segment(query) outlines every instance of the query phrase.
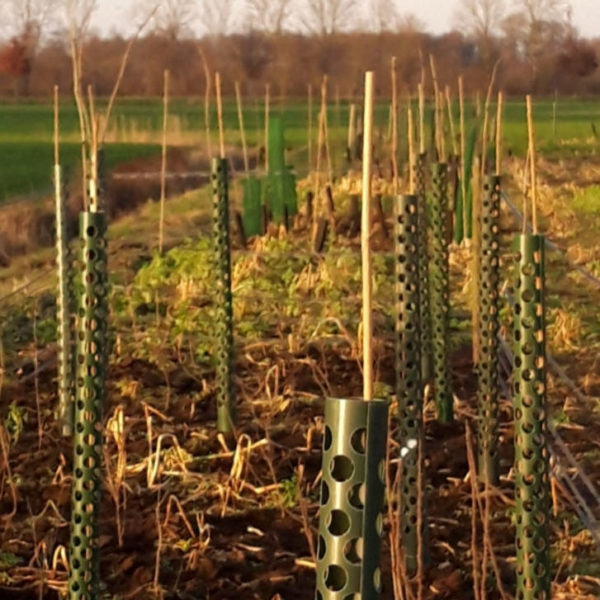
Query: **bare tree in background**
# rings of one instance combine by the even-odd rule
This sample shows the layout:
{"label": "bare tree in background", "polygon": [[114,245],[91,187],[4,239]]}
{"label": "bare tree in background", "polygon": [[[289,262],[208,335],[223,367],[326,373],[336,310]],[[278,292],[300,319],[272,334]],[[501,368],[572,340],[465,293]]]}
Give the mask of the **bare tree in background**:
{"label": "bare tree in background", "polygon": [[238,11],[235,10],[236,6],[236,0],[202,0],[200,12],[200,23],[204,32],[205,32],[211,37],[220,37],[230,33],[236,24],[234,17]]}
{"label": "bare tree in background", "polygon": [[399,12],[396,0],[370,0],[367,9],[369,13],[368,18],[368,25],[370,29],[378,33],[389,31],[397,31],[401,21],[401,16]]}
{"label": "bare tree in background", "polygon": [[572,8],[569,0],[515,0],[517,11],[509,16],[505,21],[503,30],[507,38],[523,51],[530,63],[534,80],[537,76],[541,60],[550,46],[558,47],[565,39],[571,35],[573,30],[571,22]]}
{"label": "bare tree in background", "polygon": [[278,34],[283,31],[290,18],[292,11],[292,0],[246,0],[251,20],[251,24],[253,28],[265,31],[270,34]]}
{"label": "bare tree in background", "polygon": [[493,34],[498,30],[505,13],[505,5],[504,0],[462,0],[455,17],[457,27],[477,40],[489,40]]}
{"label": "bare tree in background", "polygon": [[55,23],[56,10],[62,0],[0,0],[0,13],[2,17],[3,29],[12,39],[12,43],[21,48],[24,64],[22,76],[19,87],[21,92],[28,93],[31,69],[43,36]]}
{"label": "bare tree in background", "polygon": [[[193,29],[193,25],[197,18],[199,6],[197,0],[161,0],[154,16],[153,21],[154,26],[157,31],[172,41],[176,41],[191,33]],[[143,2],[143,9],[140,3],[140,12],[147,9],[148,2]]]}
{"label": "bare tree in background", "polygon": [[309,31],[325,36],[350,28],[351,24],[355,23],[358,10],[358,4],[356,0],[300,0],[300,7],[301,21]]}

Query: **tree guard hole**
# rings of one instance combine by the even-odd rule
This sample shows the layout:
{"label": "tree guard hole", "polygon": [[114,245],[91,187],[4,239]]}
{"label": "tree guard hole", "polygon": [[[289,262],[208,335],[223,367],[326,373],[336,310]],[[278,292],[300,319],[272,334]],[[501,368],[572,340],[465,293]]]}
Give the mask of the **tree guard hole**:
{"label": "tree guard hole", "polygon": [[354,451],[359,454],[364,454],[366,451],[366,441],[367,435],[366,428],[360,428],[355,430],[351,437],[351,445]]}
{"label": "tree guard hole", "polygon": [[346,586],[347,580],[347,575],[345,569],[337,565],[330,565],[327,569],[325,576],[325,584],[327,588],[331,591],[340,591]]}
{"label": "tree guard hole", "polygon": [[349,480],[352,476],[354,472],[354,466],[351,460],[347,457],[342,455],[337,455],[331,462],[330,468],[332,477],[339,482],[343,482]]}
{"label": "tree guard hole", "polygon": [[350,520],[347,514],[340,510],[336,510],[331,511],[329,522],[328,529],[331,534],[335,536],[341,536],[345,534],[350,528]]}

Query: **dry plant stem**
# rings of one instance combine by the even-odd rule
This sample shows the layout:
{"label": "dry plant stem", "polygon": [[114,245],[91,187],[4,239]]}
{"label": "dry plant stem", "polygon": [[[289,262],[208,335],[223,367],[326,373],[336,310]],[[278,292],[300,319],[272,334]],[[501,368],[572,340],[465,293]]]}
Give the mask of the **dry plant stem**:
{"label": "dry plant stem", "polygon": [[202,48],[199,47],[198,50],[201,58],[205,80],[204,111],[205,139],[207,154],[207,158],[209,162],[212,158],[212,149],[210,125],[210,115],[211,83],[212,79],[206,56]]}
{"label": "dry plant stem", "polygon": [[472,436],[470,427],[467,421],[465,425],[465,431],[467,454],[469,465],[469,478],[471,489],[471,539],[472,571],[474,600],[481,600],[480,595],[480,567],[478,545],[479,545],[477,519],[478,521],[477,496],[477,486],[478,480],[475,471],[475,465],[474,456],[471,461],[469,450],[472,446]]}
{"label": "dry plant stem", "polygon": [[2,469],[4,472],[3,481],[6,481],[11,494],[12,504],[11,512],[2,516],[7,520],[3,531],[7,532],[8,530],[7,522],[15,516],[17,512],[17,490],[15,481],[13,477],[10,465],[10,460],[9,456],[10,452],[10,445],[7,432],[2,421],[0,421],[0,449],[2,452]]}
{"label": "dry plant stem", "polygon": [[482,183],[486,174],[487,160],[487,146],[488,140],[489,118],[489,110],[493,89],[495,83],[497,71],[500,61],[498,60],[495,64],[491,76],[486,97],[484,113],[484,122],[482,138],[482,148],[481,171],[481,176],[480,183]]}
{"label": "dry plant stem", "polygon": [[397,77],[397,58],[394,56],[391,61],[392,98],[391,139],[392,168],[393,172],[393,187],[395,195],[399,193],[399,178],[398,155],[398,100]]}
{"label": "dry plant stem", "polygon": [[156,3],[154,7],[148,14],[146,18],[141,22],[132,38],[128,42],[121,60],[118,73],[110,96],[105,115],[104,125],[99,135],[99,144],[103,145],[112,112],[120,86],[122,82],[131,51],[135,43],[147,25],[152,20],[161,3]]}
{"label": "dry plant stem", "polygon": [[500,91],[498,94],[497,108],[496,127],[496,167],[495,171],[498,176],[501,174],[502,143],[502,132],[503,100],[503,93]]}
{"label": "dry plant stem", "polygon": [[265,154],[264,152],[265,160],[265,171],[269,171],[269,131],[270,109],[270,92],[271,88],[268,82],[265,87],[265,133],[264,131],[265,139]]}
{"label": "dry plant stem", "polygon": [[[484,519],[483,526],[483,535],[484,557],[489,557],[496,581],[498,591],[502,600],[511,600],[505,591],[502,582],[501,575],[489,529],[490,515],[490,508],[488,504],[492,495],[490,485],[485,485],[485,506],[480,493],[477,487],[477,475],[475,458],[473,450],[472,435],[470,427],[467,421],[465,424],[466,428],[467,458],[469,466],[469,477],[471,481],[472,491],[475,495],[475,501],[478,508],[479,514]],[[482,564],[481,591],[480,600],[484,600],[485,596],[485,584],[487,565],[487,558],[484,558]]]}
{"label": "dry plant stem", "polygon": [[244,167],[246,176],[249,176],[249,162],[248,153],[245,130],[243,114],[243,106],[240,82],[236,80],[235,84],[236,102],[237,106],[238,118],[243,153]]}
{"label": "dry plant stem", "polygon": [[163,120],[162,143],[161,174],[160,210],[159,225],[159,253],[162,254],[164,242],[164,219],[165,213],[166,191],[167,150],[168,117],[169,105],[169,71],[165,69],[164,74],[163,103]]}
{"label": "dry plant stem", "polygon": [[374,82],[374,72],[367,72],[365,78],[364,136],[363,158],[362,195],[362,222],[361,237],[362,259],[362,284],[363,318],[363,395],[364,401],[371,401],[373,397],[373,376],[372,333],[373,329],[372,318],[372,284],[370,246],[371,220],[372,165]]}
{"label": "dry plant stem", "polygon": [[38,318],[37,311],[37,307],[34,307],[33,316],[33,348],[34,354],[33,358],[34,366],[34,388],[36,408],[38,441],[38,450],[41,450],[43,439],[43,427],[40,396],[39,377],[38,369],[39,370],[38,344],[37,325]]}
{"label": "dry plant stem", "polygon": [[533,118],[532,98],[531,95],[527,95],[526,99],[527,105],[527,114],[528,132],[529,144],[530,166],[531,203],[532,211],[532,220],[533,234],[537,236],[538,230],[537,207],[537,188],[536,165],[535,138],[535,134]]}
{"label": "dry plant stem", "polygon": [[464,92],[464,83],[462,75],[458,79],[459,94],[460,128],[461,178],[461,186],[463,201],[463,229],[465,240],[467,237],[467,226],[468,228],[466,203],[467,195],[466,168],[466,161],[465,157],[466,153],[466,132],[465,115]]}
{"label": "dry plant stem", "polygon": [[225,158],[225,147],[224,128],[223,109],[221,85],[221,77],[218,71],[215,76],[216,97],[217,103],[218,126],[219,136],[219,144],[220,158],[223,159]]}

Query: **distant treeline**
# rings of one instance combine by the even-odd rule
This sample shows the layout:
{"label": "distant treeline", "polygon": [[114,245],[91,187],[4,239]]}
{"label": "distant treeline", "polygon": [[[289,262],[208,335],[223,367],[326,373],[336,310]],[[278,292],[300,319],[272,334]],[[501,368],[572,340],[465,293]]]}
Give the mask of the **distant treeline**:
{"label": "distant treeline", "polygon": [[[424,69],[431,82],[429,55],[435,58],[440,86],[448,85],[456,91],[458,75],[463,75],[467,92],[486,91],[494,64],[498,63],[497,81],[507,94],[515,96],[531,92],[539,95],[566,94],[590,95],[600,93],[600,72],[597,59],[600,52],[600,40],[581,40],[570,30],[559,30],[531,49],[517,37],[505,36],[485,39],[485,44],[458,32],[437,36],[409,29],[396,33],[339,33],[316,35],[291,33],[269,34],[257,31],[198,39],[174,39],[163,34],[153,33],[137,41],[131,54],[120,92],[127,96],[158,96],[162,91],[164,69],[170,69],[173,96],[202,95],[206,88],[205,72],[221,71],[226,93],[232,93],[235,80],[242,82],[246,94],[257,97],[263,93],[266,84],[270,83],[274,97],[301,98],[306,96],[308,84],[312,84],[316,99],[323,74],[328,74],[330,94],[346,98],[359,95],[364,71],[371,68],[377,72],[378,94],[390,94],[390,58],[397,56],[398,82],[404,95],[414,94]],[[55,39],[37,48],[34,56],[25,52],[15,38],[0,51],[0,94],[7,96],[49,97],[54,83],[67,93],[73,85],[68,39]],[[91,37],[84,44],[84,85],[92,84],[97,95],[109,95],[127,44],[127,39]]]}

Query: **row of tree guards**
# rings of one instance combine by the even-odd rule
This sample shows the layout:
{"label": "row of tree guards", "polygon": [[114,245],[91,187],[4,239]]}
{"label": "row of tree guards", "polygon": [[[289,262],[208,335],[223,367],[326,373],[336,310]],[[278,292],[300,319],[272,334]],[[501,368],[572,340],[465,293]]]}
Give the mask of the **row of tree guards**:
{"label": "row of tree guards", "polygon": [[[394,168],[394,245],[396,292],[396,387],[401,455],[400,517],[401,553],[407,578],[420,574],[428,560],[427,509],[423,491],[424,402],[433,398],[440,423],[453,422],[453,397],[448,357],[450,300],[449,247],[452,238],[478,234],[475,268],[478,293],[476,340],[477,353],[479,486],[494,486],[499,479],[498,378],[500,291],[501,95],[498,104],[494,174],[489,174],[486,163],[488,133],[484,125],[482,161],[472,161],[481,189],[481,202],[473,202],[473,218],[466,206],[479,190],[465,183],[466,140],[451,158],[445,154],[444,95],[435,87],[433,131],[431,147],[426,143],[424,86],[420,85],[418,126],[414,123],[411,102],[408,109],[409,190],[400,194],[399,168]],[[89,123],[90,139],[84,136],[85,210],[81,214],[77,260],[71,260],[65,229],[65,202],[58,147],[58,102],[55,94],[55,168],[60,363],[59,378],[59,413],[64,435],[73,435],[73,475],[69,591],[71,600],[94,600],[99,595],[98,509],[100,504],[102,420],[108,357],[107,257],[106,224],[98,175],[99,125],[92,99],[83,114]],[[364,373],[364,398],[326,399],[316,593],[318,600],[374,599],[381,594],[380,560],[386,476],[386,457],[389,403],[373,396],[371,237],[374,75],[367,72],[363,122],[362,231],[363,303],[362,321]],[[527,98],[533,235],[525,231],[516,238],[516,300],[513,320],[516,531],[517,600],[548,600],[550,596],[549,539],[549,479],[546,421],[544,289],[544,237],[537,232],[535,152],[531,99]],[[216,274],[215,366],[219,432],[235,435],[237,416],[233,385],[234,351],[231,269],[229,175],[222,122],[220,117],[219,157],[212,160],[213,233]],[[283,127],[279,117],[268,120],[269,160],[266,178],[272,215],[284,222],[296,209],[295,181],[284,158]],[[263,233],[255,196],[256,179],[250,176],[246,160],[244,208],[245,227],[254,234]],[[398,138],[398,120],[393,120],[393,140]],[[220,88],[217,84],[218,111],[222,115]],[[416,128],[420,147],[414,142]]]}

